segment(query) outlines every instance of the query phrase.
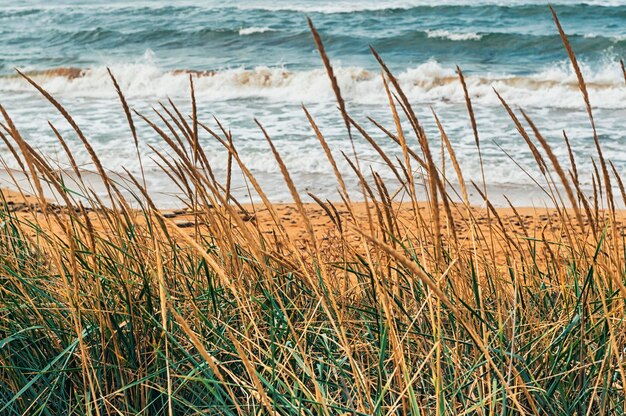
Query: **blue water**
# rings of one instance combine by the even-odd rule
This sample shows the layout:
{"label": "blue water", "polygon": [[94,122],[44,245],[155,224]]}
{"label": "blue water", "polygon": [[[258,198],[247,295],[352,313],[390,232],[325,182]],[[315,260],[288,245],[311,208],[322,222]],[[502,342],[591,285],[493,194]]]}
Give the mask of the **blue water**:
{"label": "blue water", "polygon": [[[51,6],[48,1],[31,1],[20,6],[0,8],[0,33],[4,42],[0,57],[0,69],[6,74],[16,67],[45,69],[66,66],[85,67],[135,59],[149,49],[154,52],[163,68],[215,70],[231,67],[273,66],[279,64],[290,69],[306,69],[319,66],[305,20],[309,16],[326,39],[327,46],[340,61],[367,68],[375,68],[368,46],[372,46],[381,51],[392,68],[400,70],[434,58],[443,65],[461,65],[469,70],[528,74],[546,65],[562,60],[564,51],[545,2],[479,2],[473,6],[463,6],[461,2],[410,1],[404,2],[333,1],[328,3],[312,1],[244,1],[233,7],[230,2],[190,2],[172,1],[134,2],[112,1],[102,2],[60,1]],[[623,56],[626,49],[626,3],[597,1],[590,4],[573,2],[554,3],[563,25],[568,31],[571,42],[581,59],[598,60],[608,55]],[[475,34],[481,39],[453,40],[445,36],[432,36],[434,31],[445,31],[451,34]],[[264,27],[265,31],[241,35],[241,30]],[[390,7],[382,8],[379,3],[388,3]]]}
{"label": "blue water", "polygon": [[[395,72],[424,122],[433,142],[439,139],[429,110],[432,106],[442,119],[470,178],[478,178],[477,157],[461,90],[455,75],[456,64],[464,69],[476,110],[491,184],[499,189],[518,190],[522,196],[532,182],[499,147],[503,147],[533,174],[532,159],[492,91],[493,86],[515,106],[526,108],[563,156],[567,155],[561,145],[561,129],[568,130],[585,174],[594,155],[582,101],[564,49],[546,2],[528,0],[463,2],[451,0],[359,1],[242,1],[238,2],[198,1],[105,2],[25,0],[18,5],[0,5],[0,100],[37,147],[53,156],[60,152],[45,122],[50,119],[71,136],[70,131],[50,107],[25,82],[13,76],[15,67],[26,71],[64,103],[81,122],[111,171],[121,173],[122,164],[134,171],[138,168],[125,123],[104,68],[112,67],[134,108],[145,112],[169,95],[187,109],[188,71],[195,71],[201,116],[209,123],[215,114],[231,127],[243,157],[256,172],[264,175],[272,197],[284,200],[287,195],[252,117],[260,118],[277,142],[298,184],[322,193],[335,187],[329,180],[328,167],[300,109],[300,102],[310,106],[334,150],[347,150],[346,136],[333,103],[333,97],[305,19],[311,17],[323,38],[353,116],[364,123],[369,115],[388,125],[390,120],[376,62],[368,49],[373,46]],[[626,56],[626,1],[557,1],[553,3],[585,73],[606,153],[620,169],[626,169],[626,157],[621,150],[625,142],[626,88],[618,60]],[[148,166],[149,179],[166,194],[169,190],[155,165]],[[142,150],[149,156],[149,144],[159,144],[158,138],[143,128]],[[376,156],[364,143],[356,144],[361,157],[377,166]],[[218,172],[225,167],[223,153],[216,147],[213,161]],[[76,150],[88,170],[88,158],[76,141]],[[205,146],[217,146],[207,136]],[[394,151],[391,143],[383,143],[384,148]],[[16,166],[7,155],[7,166]],[[80,77],[68,77],[68,69]]]}

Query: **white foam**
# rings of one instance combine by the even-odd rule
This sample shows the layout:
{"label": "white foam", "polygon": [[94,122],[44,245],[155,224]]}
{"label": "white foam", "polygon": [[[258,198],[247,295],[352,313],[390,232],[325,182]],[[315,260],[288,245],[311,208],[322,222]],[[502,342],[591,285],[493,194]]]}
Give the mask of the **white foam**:
{"label": "white foam", "polygon": [[[609,37],[610,41],[614,43],[617,43],[626,40],[626,35],[615,35],[617,36],[613,36]],[[592,39],[600,37],[601,36],[596,33],[592,32],[590,33],[586,33],[582,36],[587,39]]]}
{"label": "white foam", "polygon": [[[465,0],[404,0],[386,1],[366,0],[357,2],[348,0],[321,0],[316,2],[302,1],[281,2],[262,0],[256,0],[237,5],[238,9],[260,9],[274,11],[294,11],[308,13],[324,13],[328,14],[367,11],[376,11],[394,9],[408,9],[416,7],[461,6],[467,7],[491,5],[500,6],[547,5],[544,0],[477,0],[469,3]],[[583,0],[579,1],[565,0],[556,0],[551,2],[552,5],[574,5],[579,4],[610,7],[624,5],[622,0]]]}
{"label": "white foam", "polygon": [[[174,5],[197,7],[207,10],[216,10],[235,7],[242,10],[257,9],[272,11],[290,11],[310,13],[334,13],[387,10],[392,9],[409,9],[415,7],[462,6],[467,7],[491,5],[498,6],[512,6],[535,5],[545,6],[547,2],[543,0],[477,0],[470,3],[465,0],[392,0],[383,2],[376,0],[362,0],[357,2],[352,0],[321,0],[314,2],[299,0],[287,2],[281,2],[273,0],[251,0],[234,6],[229,2],[221,0],[208,0],[201,4],[196,0],[177,0]],[[110,0],[106,5],[98,2],[79,4],[73,1],[69,2],[62,0],[46,4],[35,2],[23,1],[18,5],[12,5],[4,8],[5,10],[56,9],[66,8],[70,6],[74,9],[87,9],[110,10],[125,9],[129,7],[128,0]],[[624,5],[624,0],[552,0],[551,5],[576,5],[580,4],[594,6],[614,7]],[[134,7],[143,7],[153,9],[169,8],[171,4],[149,1],[132,2]]]}
{"label": "white foam", "polygon": [[[234,135],[240,155],[247,165],[260,179],[273,200],[289,199],[280,171],[262,135],[250,119],[258,117],[272,137],[299,190],[310,190],[321,195],[333,192],[337,185],[325,155],[307,124],[299,103],[304,101],[318,123],[335,155],[341,171],[354,180],[350,167],[338,154],[351,149],[324,70],[289,72],[282,68],[257,68],[253,70],[234,69],[195,79],[200,120],[217,130],[211,115],[215,114]],[[526,186],[531,180],[493,145],[491,138],[502,143],[505,150],[532,173],[537,173],[530,153],[518,136],[492,90],[492,84],[513,105],[540,107],[527,111],[548,139],[560,138],[562,128],[566,128],[575,150],[580,152],[579,172],[592,172],[588,156],[593,153],[589,127],[575,77],[567,64],[525,78],[497,75],[479,77],[466,72],[466,81],[474,103],[486,163],[489,168],[488,183],[500,186]],[[39,78],[46,88],[53,87],[66,91],[63,95],[78,96],[110,94],[110,99],[63,99],[64,103],[88,136],[92,145],[107,169],[123,175],[122,166],[138,176],[139,167],[126,122],[105,70],[96,68],[81,78],[53,77],[49,80]],[[432,102],[451,139],[467,180],[481,181],[481,171],[465,106],[463,92],[454,70],[432,60],[398,74],[398,80],[413,103]],[[63,120],[45,100],[21,93],[6,95],[11,98],[4,104],[19,128],[23,128],[30,142],[48,156],[58,157],[63,169],[69,166],[45,121],[50,118],[68,140],[78,164],[91,170],[90,156]],[[338,79],[352,115],[368,129],[390,155],[401,155],[399,148],[369,125],[364,116],[370,115],[388,127],[393,127],[379,73],[358,68],[337,68]],[[161,71],[151,65],[112,68],[123,89],[140,95],[126,95],[132,107],[148,116],[154,97],[148,93],[165,87],[170,92],[179,91],[183,114],[188,114],[188,75]],[[152,145],[161,150],[168,147],[140,121],[136,120],[140,135],[140,147],[151,190],[168,193],[176,190],[150,159],[156,156],[146,145]],[[583,65],[593,106],[606,106],[598,98],[604,95],[621,97],[621,109],[626,105],[626,88],[618,84],[612,64],[593,72]],[[601,135],[606,158],[615,161],[619,170],[624,167],[621,146],[612,139],[622,137],[620,110],[596,113]],[[224,178],[228,161],[225,150],[203,132],[202,143],[214,172]],[[384,174],[385,169],[375,151],[363,140],[355,140],[355,146],[363,166],[371,165],[387,179],[393,180],[393,174]],[[438,134],[427,105],[414,105],[431,139],[437,140]],[[561,161],[569,157],[563,145],[553,149]],[[224,102],[224,97],[244,98],[244,94],[272,101],[241,99]],[[0,144],[0,158],[11,159],[10,153]],[[354,103],[366,100],[377,105],[363,107]],[[10,79],[22,88],[24,80]],[[433,146],[435,159],[439,161],[437,146]],[[549,110],[560,105],[568,111]],[[243,182],[232,182],[243,190]],[[9,167],[17,168],[16,163],[7,162]],[[1,90],[7,80],[0,80]]]}
{"label": "white foam", "polygon": [[246,36],[244,35],[249,35],[258,33],[262,33],[275,31],[276,30],[268,27],[250,27],[248,28],[243,28],[239,30],[239,35]]}
{"label": "white foam", "polygon": [[439,29],[437,30],[426,30],[428,38],[435,38],[446,39],[454,41],[474,40],[478,40],[482,39],[482,35],[475,33],[471,32],[467,33],[455,33],[447,31],[448,30]]}
{"label": "white foam", "polygon": [[[322,69],[291,71],[281,67],[257,67],[253,69],[229,69],[213,72],[193,72],[196,95],[206,101],[221,101],[258,98],[276,102],[331,102],[335,99],[326,72]],[[472,99],[482,105],[501,105],[492,89],[496,88],[512,104],[528,107],[580,108],[583,104],[576,76],[568,63],[564,62],[538,73],[527,76],[513,76],[505,74],[466,74],[466,80]],[[111,68],[126,96],[130,98],[139,97],[156,98],[188,96],[190,71],[164,71],[148,61],[144,63],[113,65]],[[429,61],[396,74],[406,94],[412,101],[420,103],[445,102],[464,102],[463,92],[454,69],[443,66],[435,61]],[[115,92],[105,66],[82,71],[81,76],[69,77],[62,71],[32,75],[47,91],[57,96],[99,98],[116,97]],[[610,58],[593,68],[581,64],[593,106],[600,108],[621,109],[626,107],[626,88],[619,63]],[[335,71],[343,96],[348,101],[364,104],[379,104],[387,101],[379,72],[357,67],[336,67]],[[0,77],[0,93],[34,92],[32,87],[20,77]]]}

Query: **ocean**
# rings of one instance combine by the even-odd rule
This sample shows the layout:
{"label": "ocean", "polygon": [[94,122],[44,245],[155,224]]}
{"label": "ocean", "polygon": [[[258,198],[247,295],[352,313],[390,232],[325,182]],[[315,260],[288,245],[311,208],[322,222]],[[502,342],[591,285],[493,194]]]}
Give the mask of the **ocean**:
{"label": "ocean", "polygon": [[[545,0],[481,0],[470,2],[453,0],[329,1],[244,0],[235,2],[158,0],[147,2],[111,1],[61,1],[27,0],[16,3],[0,0],[0,101],[30,144],[55,161],[61,171],[69,165],[47,122],[58,126],[85,172],[93,170],[87,152],[56,110],[22,78],[16,75],[16,68],[29,74],[69,110],[88,137],[107,170],[123,179],[125,169],[137,174],[140,168],[126,119],[105,68],[111,68],[133,109],[155,120],[154,108],[170,99],[189,113],[189,73],[193,73],[200,120],[215,128],[217,118],[231,131],[240,155],[275,202],[290,200],[279,169],[254,118],[261,122],[275,142],[299,190],[337,199],[337,186],[326,158],[306,120],[302,105],[309,109],[339,160],[341,169],[351,178],[349,164],[340,160],[340,152],[353,153],[329,83],[305,19],[310,16],[323,38],[349,111],[390,154],[400,154],[399,148],[369,121],[368,116],[391,129],[393,124],[378,65],[369,49],[370,45],[378,51],[399,80],[423,124],[439,160],[440,137],[432,113],[438,114],[453,144],[467,180],[482,181],[479,159],[456,66],[463,69],[475,110],[486,177],[492,197],[507,193],[522,205],[545,204],[545,198],[534,181],[542,181],[532,155],[492,89],[496,89],[516,110],[522,108],[535,122],[563,162],[569,161],[562,134],[565,129],[574,150],[583,187],[589,187],[596,155],[590,125],[576,79]],[[619,60],[626,57],[626,1],[556,1],[552,2],[580,62],[587,85],[605,155],[622,174],[626,169],[626,85]],[[161,205],[176,205],[177,190],[157,165],[151,148],[167,149],[161,139],[136,117],[148,188]],[[363,168],[378,170],[391,181],[393,177],[367,142],[355,135],[355,148]],[[218,177],[226,176],[226,152],[216,140],[203,133],[200,140]],[[3,144],[0,151],[5,170],[18,168]],[[239,197],[247,198],[246,184],[240,179],[235,183]],[[409,136],[409,144],[417,148],[416,138]],[[349,185],[357,190],[355,177]]]}

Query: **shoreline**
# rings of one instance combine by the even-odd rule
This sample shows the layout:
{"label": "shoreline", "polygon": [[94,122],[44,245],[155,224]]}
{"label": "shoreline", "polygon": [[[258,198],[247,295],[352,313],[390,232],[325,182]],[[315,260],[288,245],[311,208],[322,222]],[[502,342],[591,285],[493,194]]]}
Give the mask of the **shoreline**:
{"label": "shoreline", "polygon": [[[451,204],[456,237],[466,249],[491,250],[503,265],[512,240],[553,244],[565,244],[570,232],[578,239],[592,243],[588,229],[584,233],[571,227],[571,221],[564,226],[557,209],[548,207],[497,207],[490,211],[484,207],[470,206],[469,210],[462,204]],[[232,206],[243,222],[260,234],[273,239],[277,246],[281,245],[276,238],[279,227],[284,229],[284,235],[289,241],[299,244],[305,244],[310,241],[306,223],[295,203],[276,203],[271,206],[278,217],[278,226],[266,206],[260,204],[243,204],[239,207]],[[344,204],[334,204],[334,213],[339,215],[339,222],[353,224],[351,228],[337,226],[337,222],[317,203],[304,203],[303,207],[319,244],[332,245],[339,233],[347,233],[342,238],[358,244],[361,240],[360,232],[354,230],[354,225],[369,224],[366,202],[351,202],[350,208]],[[424,226],[432,221],[429,203],[420,201],[418,205],[422,218],[418,219],[414,216],[410,200],[402,203],[393,203],[391,209],[395,215],[400,234],[409,237],[420,238],[420,220]],[[38,223],[43,214],[40,203],[36,197],[25,194],[25,198],[17,192],[0,187],[10,211],[22,219],[33,220]],[[158,209],[161,216],[169,221],[169,225],[188,235],[194,235],[196,228],[195,221],[197,217],[189,208],[179,209]],[[448,222],[444,209],[440,207],[441,238],[451,240],[453,236],[449,232]],[[626,210],[616,210],[616,227],[622,236],[626,235]],[[97,209],[85,208],[85,212],[91,219],[96,229],[106,229]],[[50,202],[47,210],[63,215],[67,214],[66,208]],[[377,215],[375,204],[369,203],[370,215],[374,221],[385,219]],[[132,220],[139,224],[146,224],[140,211],[136,210],[137,217]],[[607,211],[602,209],[597,212],[602,217],[599,221],[608,220]],[[180,237],[178,242],[185,244],[185,237]],[[231,220],[230,226],[237,228],[237,224]],[[572,209],[566,209],[569,215],[573,216]],[[198,225],[203,228],[204,223],[200,221]],[[57,231],[56,226],[52,226],[53,231]]]}
{"label": "shoreline", "polygon": [[[554,210],[554,205],[544,192],[535,184],[491,184],[487,183],[489,202],[497,209],[510,209],[509,201],[518,209],[530,210],[543,209]],[[155,191],[161,184],[157,182],[151,185],[149,180],[148,192],[160,211],[175,211],[184,208],[184,204],[180,203],[180,198],[187,198],[183,194],[161,190]],[[20,171],[11,169],[10,173],[4,168],[0,168],[0,189],[11,194],[19,194],[18,187],[25,189],[32,186],[25,175]],[[334,203],[341,203],[341,199],[336,192],[311,188],[303,186],[301,190],[303,201],[316,205],[312,198],[303,193],[310,191],[317,197],[323,200],[329,200]],[[83,171],[81,179],[102,198],[106,201],[106,191],[97,173],[90,171]],[[287,205],[294,204],[281,176],[279,185],[285,188],[278,194],[269,196],[271,203],[278,205]],[[478,192],[469,187],[468,192],[469,202],[472,207],[479,208],[486,204]],[[459,184],[448,184],[447,189],[455,204],[463,205]],[[233,190],[233,195],[239,200],[242,205],[251,205],[249,195]],[[44,187],[44,195],[48,201],[62,200],[50,187]],[[79,186],[71,171],[63,171],[70,185]],[[129,179],[123,176],[117,177],[134,192],[138,192]],[[620,198],[616,198],[616,208],[626,211],[626,207]],[[362,190],[356,184],[349,188],[353,196]],[[426,203],[424,191],[418,191],[418,197],[421,203]],[[262,204],[260,197],[252,197],[252,204]],[[132,196],[126,189],[122,190],[132,203]],[[592,195],[592,190],[582,186],[582,191]],[[615,187],[614,194],[619,195],[619,189]],[[174,184],[170,184],[173,191],[177,190]],[[563,191],[562,187],[556,186],[559,192]],[[354,202],[365,202],[361,199]],[[116,177],[116,173],[111,176]]]}

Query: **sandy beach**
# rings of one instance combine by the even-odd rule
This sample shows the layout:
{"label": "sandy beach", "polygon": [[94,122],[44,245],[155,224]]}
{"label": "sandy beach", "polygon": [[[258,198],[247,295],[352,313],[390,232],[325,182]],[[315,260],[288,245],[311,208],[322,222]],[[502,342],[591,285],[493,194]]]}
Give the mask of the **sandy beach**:
{"label": "sandy beach", "polygon": [[[541,207],[485,208],[473,206],[468,209],[463,204],[452,204],[451,211],[456,237],[451,234],[445,211],[440,207],[441,234],[445,242],[456,238],[465,252],[490,250],[489,255],[495,255],[502,267],[506,266],[506,257],[512,253],[517,245],[535,243],[544,254],[543,260],[550,261],[548,246],[569,245],[573,239],[578,242],[586,241],[590,250],[597,244],[597,239],[592,238],[589,227],[584,233],[572,226],[574,213],[570,210]],[[385,221],[381,206],[372,203],[354,202],[348,206],[342,203],[325,204],[328,211],[314,203],[302,204],[306,214],[306,221],[295,203],[274,203],[271,208],[276,213],[276,220],[262,203],[233,206],[231,211],[241,218],[242,224],[257,232],[268,242],[283,246],[286,239],[297,247],[306,247],[310,242],[310,235],[307,229],[307,221],[311,224],[318,246],[332,246],[340,237],[351,242],[358,252],[363,237],[362,233],[382,238],[378,227],[369,228],[370,222]],[[408,202],[394,203],[390,208],[400,236],[422,240],[423,244],[433,244],[434,236],[421,234],[422,229],[431,227],[433,220],[429,204],[425,202],[418,203],[421,218],[415,218],[412,203]],[[22,195],[14,191],[2,189],[8,209],[22,219],[35,222],[59,231],[55,222],[43,221],[44,216],[41,205],[35,197]],[[199,233],[216,232],[213,228],[205,223],[206,213],[195,215],[190,208],[160,210],[158,215],[166,219],[170,226],[189,236],[195,236],[197,220]],[[626,211],[618,210],[614,222],[617,231],[623,236],[626,229]],[[88,208],[84,211],[90,218],[95,229],[104,230],[101,217],[98,212]],[[57,213],[62,217],[69,212],[63,207],[50,202],[47,211]],[[605,221],[606,225],[612,224],[607,211],[597,210],[599,222]],[[134,219],[138,225],[145,225],[144,214],[136,210]],[[207,208],[223,215],[228,215],[224,209]],[[178,234],[182,246],[187,241]],[[589,224],[588,218],[583,217],[585,226]],[[564,226],[563,214],[568,216]],[[237,224],[232,221],[231,226],[237,228]],[[279,238],[283,229],[283,237]]]}

